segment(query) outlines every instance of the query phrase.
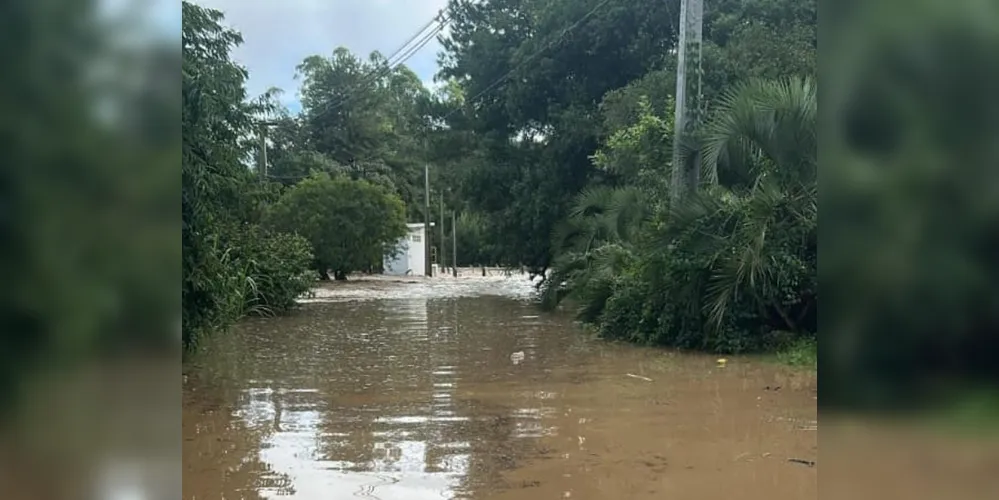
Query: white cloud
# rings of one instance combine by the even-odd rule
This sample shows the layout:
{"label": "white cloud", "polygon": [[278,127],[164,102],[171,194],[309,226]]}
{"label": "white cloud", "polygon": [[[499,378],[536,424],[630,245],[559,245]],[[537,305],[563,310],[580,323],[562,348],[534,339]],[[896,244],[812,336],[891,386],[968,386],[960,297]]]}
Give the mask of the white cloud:
{"label": "white cloud", "polygon": [[436,82],[431,78],[427,78],[422,81],[422,84],[432,93],[436,93],[440,88],[444,86],[444,82]]}
{"label": "white cloud", "polygon": [[[285,89],[284,100],[290,102],[297,99],[298,82],[293,79],[296,67],[305,57],[316,54],[330,55],[337,46],[344,46],[364,57],[376,49],[387,56],[407,40],[447,5],[447,0],[193,0],[199,5],[220,10],[226,14],[226,23],[243,33],[244,43],[233,52],[233,59],[246,66],[250,73],[248,88],[250,95],[259,95],[272,86]],[[425,81],[430,81],[437,69],[436,54],[440,47],[434,39],[405,63]]]}

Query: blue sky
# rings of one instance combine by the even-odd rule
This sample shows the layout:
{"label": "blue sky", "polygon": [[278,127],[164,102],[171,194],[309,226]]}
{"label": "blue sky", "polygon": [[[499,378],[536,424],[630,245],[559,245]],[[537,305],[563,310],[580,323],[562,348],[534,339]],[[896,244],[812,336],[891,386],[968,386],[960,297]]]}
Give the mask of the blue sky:
{"label": "blue sky", "polygon": [[[233,58],[249,70],[248,92],[252,96],[259,95],[272,86],[286,91],[282,99],[294,113],[299,110],[297,99],[298,82],[294,80],[295,67],[306,57],[315,54],[330,55],[337,46],[344,46],[365,57],[375,49],[387,56],[408,39],[446,5],[447,0],[193,0],[196,4],[225,12],[227,24],[243,33],[244,43],[234,51]],[[439,45],[435,39],[404,63],[429,85],[437,68],[436,57]],[[179,1],[176,8],[179,14]]]}

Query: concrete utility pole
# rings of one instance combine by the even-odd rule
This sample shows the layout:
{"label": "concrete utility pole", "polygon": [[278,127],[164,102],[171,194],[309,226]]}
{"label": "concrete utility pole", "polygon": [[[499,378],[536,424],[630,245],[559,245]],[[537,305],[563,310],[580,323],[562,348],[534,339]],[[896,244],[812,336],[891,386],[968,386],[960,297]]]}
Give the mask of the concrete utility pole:
{"label": "concrete utility pole", "polygon": [[452,269],[453,277],[457,278],[458,274],[457,268],[456,245],[456,213],[453,209],[452,214],[452,265],[453,263]]}
{"label": "concrete utility pole", "polygon": [[424,224],[425,228],[424,235],[425,257],[425,275],[432,278],[431,246],[430,243],[430,195],[429,172],[429,164],[425,164],[425,220]]}
{"label": "concrete utility pole", "polygon": [[[681,164],[680,146],[690,124],[692,115],[691,109],[696,110],[699,104],[701,88],[701,52],[703,24],[703,0],[680,0],[679,30],[675,108],[674,142],[672,159],[673,165],[670,182],[671,202],[680,199],[686,194],[697,187],[699,170],[697,167],[688,172]],[[692,97],[688,91],[687,73],[692,69],[696,72],[696,92]]]}

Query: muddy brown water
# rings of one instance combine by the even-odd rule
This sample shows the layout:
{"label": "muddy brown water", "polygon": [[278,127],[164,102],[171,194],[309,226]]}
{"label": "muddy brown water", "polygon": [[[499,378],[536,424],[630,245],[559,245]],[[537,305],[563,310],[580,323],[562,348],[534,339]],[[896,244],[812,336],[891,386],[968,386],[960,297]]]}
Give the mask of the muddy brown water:
{"label": "muddy brown water", "polygon": [[322,290],[292,317],[251,320],[214,339],[184,367],[184,498],[192,500],[287,498],[292,499],[614,499],[673,498],[798,500],[817,496],[817,467],[788,459],[817,462],[815,376],[760,360],[733,357],[721,368],[713,357],[681,354],[594,339],[580,331],[565,314],[541,314],[529,303],[530,282],[516,278],[352,282]]}

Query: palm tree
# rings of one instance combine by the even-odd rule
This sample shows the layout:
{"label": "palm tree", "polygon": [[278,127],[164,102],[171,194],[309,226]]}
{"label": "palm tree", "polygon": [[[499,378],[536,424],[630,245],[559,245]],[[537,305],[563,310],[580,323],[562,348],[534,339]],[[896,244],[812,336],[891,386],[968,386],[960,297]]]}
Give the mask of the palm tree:
{"label": "palm tree", "polygon": [[817,86],[811,78],[794,77],[775,81],[767,80],[752,80],[735,87],[724,94],[713,117],[699,134],[702,175],[710,183],[734,187],[750,185],[764,178],[774,177],[783,185],[815,183],[816,177],[817,143]]}
{"label": "palm tree", "polygon": [[816,85],[810,78],[792,78],[778,81],[753,81],[740,85],[725,94],[717,111],[698,136],[702,175],[709,185],[671,209],[666,245],[685,235],[687,243],[711,254],[711,277],[707,285],[704,310],[711,326],[720,327],[738,300],[749,300],[763,317],[775,317],[774,323],[791,331],[800,330],[800,322],[817,300],[814,289],[817,217],[816,159]]}
{"label": "palm tree", "polygon": [[633,258],[633,244],[640,226],[651,213],[644,192],[634,187],[593,186],[583,190],[577,197],[566,221],[554,230],[552,247],[556,255],[549,273],[541,287],[542,307],[553,308],[570,296],[580,306],[576,313],[583,321],[593,321],[598,317],[611,293],[614,280]]}

